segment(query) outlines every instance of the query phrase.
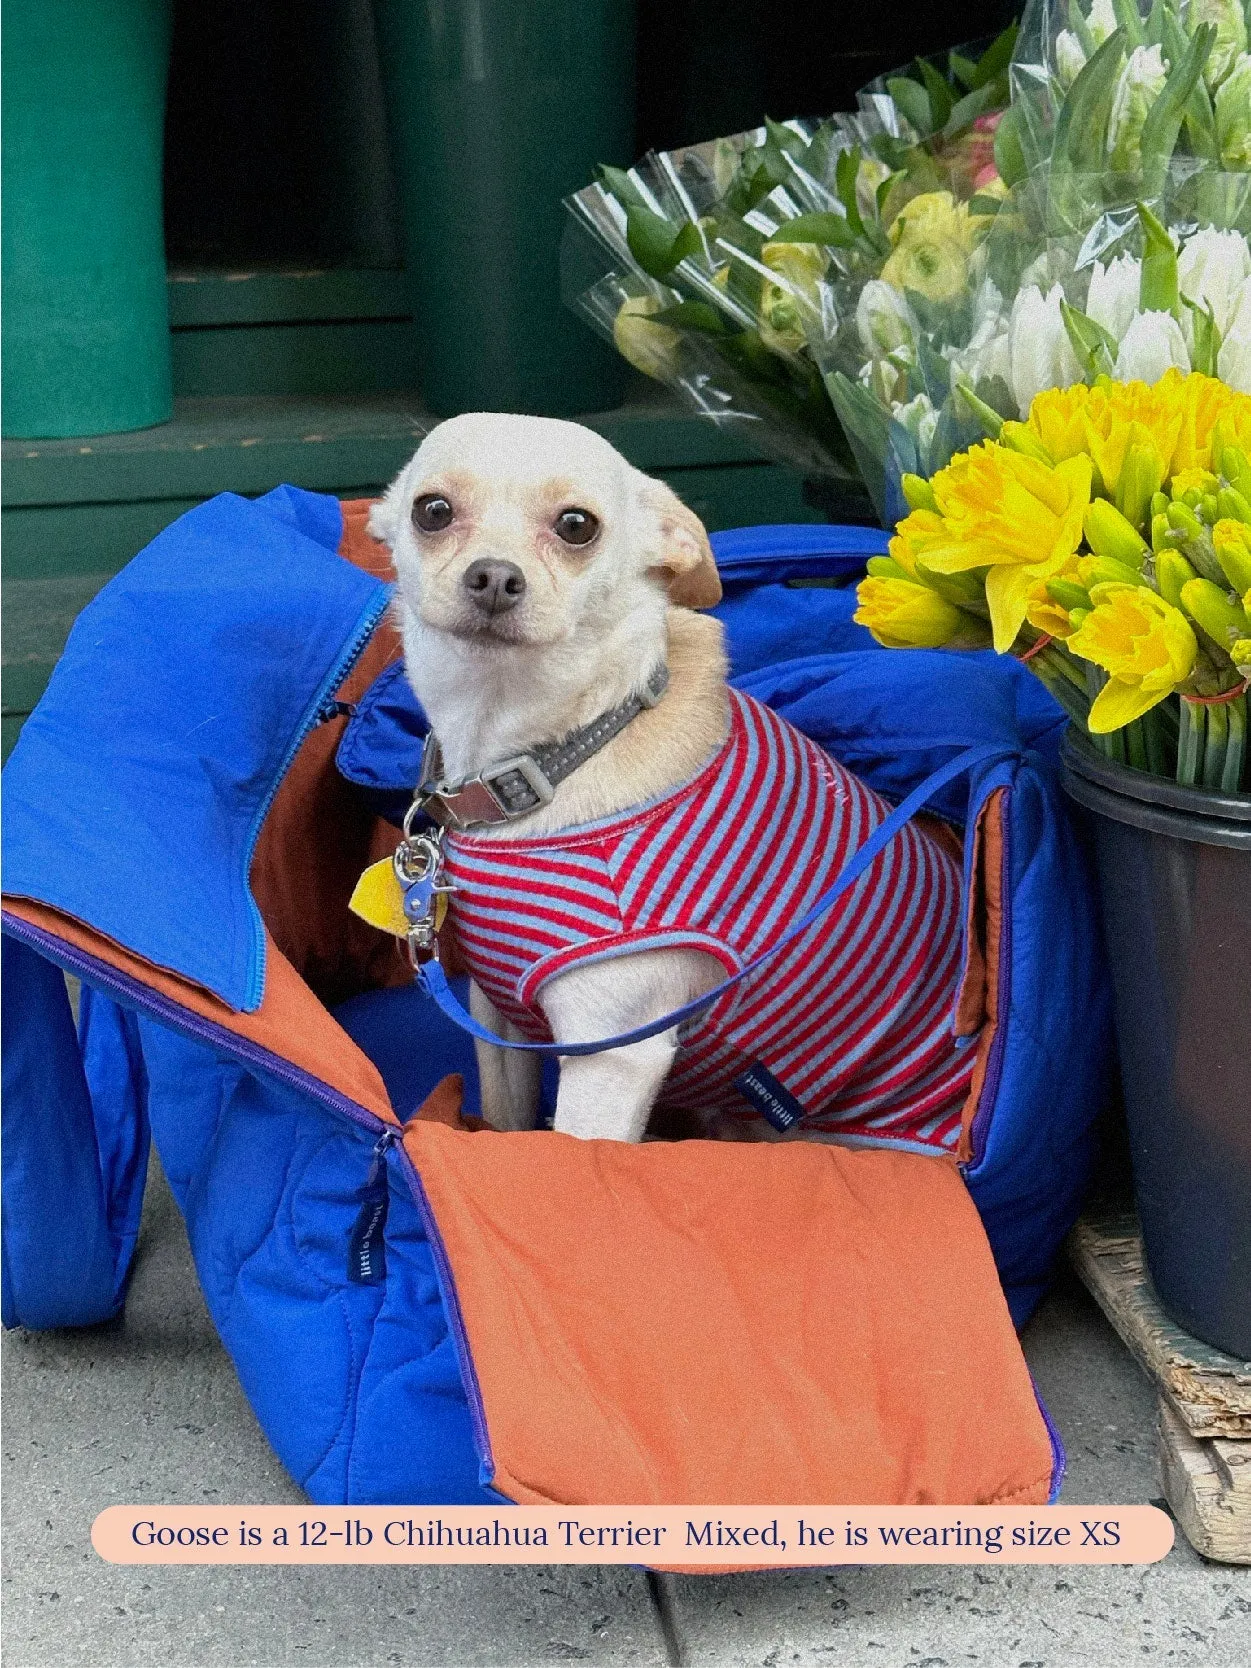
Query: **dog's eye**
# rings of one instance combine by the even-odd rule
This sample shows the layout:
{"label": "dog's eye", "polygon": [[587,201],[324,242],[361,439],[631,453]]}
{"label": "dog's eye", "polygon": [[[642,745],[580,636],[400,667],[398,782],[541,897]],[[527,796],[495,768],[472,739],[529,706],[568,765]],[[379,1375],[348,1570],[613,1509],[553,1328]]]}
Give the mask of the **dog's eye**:
{"label": "dog's eye", "polygon": [[564,511],[556,518],[554,529],[560,539],[567,544],[574,546],[586,546],[597,536],[600,526],[598,518],[585,509],[573,507]]}
{"label": "dog's eye", "polygon": [[429,494],[417,498],[413,504],[412,519],[417,528],[424,532],[432,533],[441,531],[450,525],[456,514],[450,502],[440,494]]}

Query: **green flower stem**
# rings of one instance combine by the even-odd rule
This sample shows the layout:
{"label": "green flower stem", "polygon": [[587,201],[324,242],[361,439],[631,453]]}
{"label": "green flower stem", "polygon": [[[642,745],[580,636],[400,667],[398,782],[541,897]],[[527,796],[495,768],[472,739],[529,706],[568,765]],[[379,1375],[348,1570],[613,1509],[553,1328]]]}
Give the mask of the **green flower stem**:
{"label": "green flower stem", "polygon": [[[1163,777],[1171,775],[1169,733],[1167,703],[1162,703],[1145,714],[1139,722],[1143,735],[1147,761],[1146,768],[1151,774]],[[1175,747],[1175,734],[1172,741]]]}
{"label": "green flower stem", "polygon": [[[1172,696],[1152,709],[1151,716],[1157,719],[1166,749],[1174,755],[1174,763],[1178,742],[1180,726],[1180,698]],[[1172,774],[1172,766],[1167,773]]]}
{"label": "green flower stem", "polygon": [[1180,721],[1176,780],[1181,786],[1197,786],[1201,776],[1206,728],[1206,707],[1182,696],[1180,703]]}
{"label": "green flower stem", "polygon": [[1145,772],[1149,769],[1146,744],[1142,720],[1138,719],[1125,726],[1124,734],[1128,763],[1130,767]]}
{"label": "green flower stem", "polygon": [[[1127,761],[1123,733],[1119,731],[1101,734],[1095,734],[1087,731],[1092,743],[1104,756],[1117,763],[1123,764]],[[1107,674],[1092,662],[1082,662],[1088,699],[1092,705],[1107,680]]]}
{"label": "green flower stem", "polygon": [[1086,693],[1085,679],[1079,667],[1064,651],[1048,644],[1033,655],[1028,663],[1029,667],[1073,722],[1086,732],[1090,701]]}
{"label": "green flower stem", "polygon": [[1226,745],[1225,764],[1220,787],[1225,793],[1235,793],[1240,791],[1246,769],[1246,748],[1248,717],[1247,697],[1244,693],[1229,703],[1227,708],[1228,720],[1228,735]]}
{"label": "green flower stem", "polygon": [[1202,758],[1202,785],[1207,788],[1218,789],[1223,779],[1226,760],[1228,732],[1228,704],[1222,703],[1210,706],[1206,710],[1206,735]]}

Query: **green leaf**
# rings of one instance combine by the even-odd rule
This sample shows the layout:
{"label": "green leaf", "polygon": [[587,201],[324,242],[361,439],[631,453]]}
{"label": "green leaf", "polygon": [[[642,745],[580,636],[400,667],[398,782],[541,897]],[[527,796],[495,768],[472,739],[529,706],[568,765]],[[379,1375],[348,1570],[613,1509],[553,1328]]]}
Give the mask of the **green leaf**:
{"label": "green leaf", "polygon": [[973,416],[981,425],[986,437],[993,440],[998,438],[1004,421],[1002,416],[974,393],[971,387],[963,382],[958,382],[954,391],[957,397],[964,402]]}
{"label": "green leaf", "polygon": [[1110,332],[1066,301],[1061,299],[1060,309],[1063,322],[1075,355],[1089,375],[1113,374],[1118,344]]}
{"label": "green leaf", "polygon": [[949,76],[967,90],[971,90],[975,84],[975,79],[977,72],[977,64],[953,48],[948,54]]}
{"label": "green leaf", "polygon": [[690,220],[675,228],[663,217],[644,207],[634,205],[627,208],[627,240],[632,256],[648,275],[658,279],[664,279],[682,259],[702,251],[703,247],[698,228]]}
{"label": "green leaf", "polygon": [[1171,65],[1175,65],[1184,57],[1187,46],[1188,37],[1174,8],[1166,5],[1161,21],[1162,43],[1165,57]]}
{"label": "green leaf", "polygon": [[727,334],[731,328],[721,313],[705,302],[683,301],[648,316],[650,322],[656,322],[678,329],[719,336]]}
{"label": "green leaf", "polygon": [[762,201],[782,182],[777,176],[776,168],[770,164],[770,160],[762,156],[749,177],[747,187],[745,211],[755,207]]}
{"label": "green leaf", "polygon": [[681,261],[690,257],[704,254],[704,242],[698,226],[690,220],[683,224],[670,250],[672,264],[676,266]]}
{"label": "green leaf", "polygon": [[906,177],[906,172],[902,170],[895,170],[879,183],[875,195],[875,206],[879,219],[882,214],[889,194],[894,185]]}
{"label": "green leaf", "polygon": [[597,171],[600,184],[625,208],[636,207],[647,208],[646,201],[641,191],[624,170],[604,164],[599,164]]}
{"label": "green leaf", "polygon": [[1095,43],[1079,0],[1069,0],[1068,9],[1068,22],[1070,30],[1075,34],[1087,60],[1093,55],[1096,49]]}
{"label": "green leaf", "polygon": [[1196,30],[1183,57],[1173,67],[1163,90],[1149,112],[1143,127],[1141,139],[1144,184],[1147,195],[1155,196],[1163,185],[1180,130],[1183,115],[1201,75],[1216,38],[1216,28],[1205,24]]}
{"label": "green leaf", "polygon": [[1018,109],[1010,107],[1004,113],[999,122],[994,135],[994,151],[996,167],[1000,176],[1009,187],[1015,186],[1026,178],[1027,166],[1019,131],[1020,114]]}
{"label": "green leaf", "polygon": [[985,194],[977,194],[969,200],[968,207],[970,215],[984,217],[995,216],[1004,206],[1004,198]]}
{"label": "green leaf", "polygon": [[853,147],[840,153],[837,161],[835,179],[836,193],[846,212],[849,227],[856,236],[864,236],[865,229],[856,198],[856,183],[862,156],[858,147]]}
{"label": "green leaf", "polygon": [[1145,36],[1137,0],[1112,0],[1112,8],[1119,27],[1123,32],[1130,50],[1145,43]]}
{"label": "green leaf", "polygon": [[1017,38],[1018,24],[1014,21],[998,36],[978,61],[975,74],[974,86],[979,87],[988,83],[1007,70],[1011,62]]}
{"label": "green leaf", "polygon": [[933,118],[929,97],[924,87],[908,77],[894,77],[887,80],[887,89],[900,111],[922,139],[929,137],[937,126]]}
{"label": "green leaf", "polygon": [[1163,45],[1165,38],[1167,9],[1164,0],[1153,0],[1151,10],[1143,25],[1144,38],[1147,45]]}
{"label": "green leaf", "polygon": [[1124,54],[1124,35],[1118,30],[1112,33],[1079,72],[1068,92],[1057,119],[1052,155],[1078,168],[1095,166],[1105,155],[1107,125],[1116,82]]}
{"label": "green leaf", "polygon": [[1215,376],[1222,335],[1216,326],[1211,306],[1195,302],[1188,297],[1181,296],[1182,303],[1190,310],[1193,317],[1194,350],[1192,357],[1192,369],[1205,375]]}
{"label": "green leaf", "polygon": [[963,97],[952,107],[943,130],[943,139],[952,139],[967,127],[993,103],[993,88],[988,85],[983,85]]}
{"label": "green leaf", "polygon": [[1163,311],[1177,316],[1179,300],[1177,250],[1167,229],[1146,204],[1140,201],[1137,207],[1144,238],[1144,253],[1141,270],[1139,304],[1141,311]]}
{"label": "green leaf", "polygon": [[1185,108],[1184,119],[1191,146],[1197,155],[1205,157],[1212,163],[1219,165],[1220,150],[1212,101],[1204,81],[1200,75]]}
{"label": "green leaf", "polygon": [[765,125],[768,139],[781,152],[800,160],[808,149],[808,142],[793,130],[765,115]]}
{"label": "green leaf", "polygon": [[810,212],[783,223],[768,241],[773,242],[803,242],[842,248],[853,247],[857,239],[846,217],[836,212]]}
{"label": "green leaf", "polygon": [[942,127],[946,122],[951,112],[954,101],[950,87],[946,79],[925,58],[918,58],[917,63],[921,77],[929,94],[931,110],[935,127]]}

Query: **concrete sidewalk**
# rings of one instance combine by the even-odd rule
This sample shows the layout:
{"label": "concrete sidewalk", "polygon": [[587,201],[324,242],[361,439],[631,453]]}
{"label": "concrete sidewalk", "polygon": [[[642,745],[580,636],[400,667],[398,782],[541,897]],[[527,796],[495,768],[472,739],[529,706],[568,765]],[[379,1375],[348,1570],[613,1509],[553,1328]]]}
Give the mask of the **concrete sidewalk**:
{"label": "concrete sidewalk", "polygon": [[[838,1668],[1122,1668],[1145,1663],[1240,1668],[1251,1662],[1251,1572],[1205,1564],[1182,1542],[1161,1565],[1139,1568],[888,1567],[648,1581],[641,1573],[618,1568],[182,1568],[110,1566],[92,1552],[88,1531],[98,1509],[116,1502],[293,1502],[302,1498],[270,1453],[203,1308],[180,1220],[161,1176],[149,1186],[140,1254],[124,1320],[92,1331],[7,1336],[4,1353],[4,1645],[7,1668],[370,1668],[377,1663],[439,1668],[570,1663]],[[1070,1454],[1065,1500],[1092,1503],[1145,1501],[1160,1496],[1153,1441],[1154,1394],[1080,1287],[1063,1284],[1027,1329],[1026,1353]]]}

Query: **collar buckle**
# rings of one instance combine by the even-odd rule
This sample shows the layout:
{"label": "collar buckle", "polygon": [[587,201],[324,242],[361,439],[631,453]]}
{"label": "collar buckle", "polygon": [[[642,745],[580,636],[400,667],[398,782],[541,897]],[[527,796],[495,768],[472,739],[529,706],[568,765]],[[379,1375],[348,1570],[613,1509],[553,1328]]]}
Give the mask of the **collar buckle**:
{"label": "collar buckle", "polygon": [[534,757],[525,753],[506,760],[473,777],[453,784],[436,779],[439,765],[438,745],[433,736],[428,734],[423,755],[422,772],[414,804],[443,826],[461,830],[480,824],[509,821],[550,802],[556,788]]}

